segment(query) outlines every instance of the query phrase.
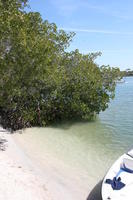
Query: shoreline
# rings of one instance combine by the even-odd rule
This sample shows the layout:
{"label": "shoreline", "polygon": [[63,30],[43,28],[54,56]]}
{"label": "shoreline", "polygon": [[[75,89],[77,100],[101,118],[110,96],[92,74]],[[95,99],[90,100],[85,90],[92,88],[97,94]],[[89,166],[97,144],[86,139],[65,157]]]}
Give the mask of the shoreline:
{"label": "shoreline", "polygon": [[[23,154],[21,150],[14,141],[11,134],[5,130],[1,128],[0,129],[0,139],[5,140],[7,144],[2,144],[2,148],[0,151],[0,180],[1,178],[0,185],[0,199],[11,200],[9,199],[18,200],[52,200],[52,199],[45,184],[42,181],[39,176],[38,177],[32,166],[28,160],[28,158]],[[3,147],[3,145],[7,145]]]}
{"label": "shoreline", "polygon": [[[75,182],[72,177],[69,179],[66,174],[61,172],[53,167],[51,163],[46,162],[46,166],[42,169],[37,161],[33,159],[30,155],[28,155],[23,145],[20,144],[21,138],[21,134],[17,133],[13,134],[8,134],[5,129],[1,133],[2,128],[0,131],[0,137],[1,137],[8,141],[8,145],[4,151],[0,151],[0,158],[1,160],[0,171],[4,171],[4,175],[2,172],[1,177],[0,190],[2,191],[0,195],[3,195],[0,199],[4,199],[7,200],[11,199],[18,200],[72,200],[85,200],[89,192],[83,193],[83,189],[79,182]],[[16,136],[15,135],[20,135],[20,142]],[[34,154],[35,152],[31,153]]]}
{"label": "shoreline", "polygon": [[[78,177],[76,172],[69,166],[67,166],[58,158],[56,158],[56,154],[51,156],[47,151],[48,146],[45,149],[45,153],[44,151],[40,151],[40,147],[39,149],[40,144],[37,140],[36,142],[36,146],[34,146],[34,142],[32,137],[30,137],[30,133],[26,134],[25,135],[25,131],[21,134],[20,135],[17,131],[14,135],[13,133],[13,138],[16,144],[20,145],[19,146],[28,157],[31,160],[36,172],[43,180],[46,184],[48,188],[49,191],[51,191],[52,200],[85,200],[87,197],[89,192],[88,189],[89,186],[91,191],[91,186],[87,184],[87,187],[84,186],[80,180],[80,177]],[[33,129],[27,129],[26,132],[30,130],[33,131]],[[43,144],[46,145],[46,143]]]}

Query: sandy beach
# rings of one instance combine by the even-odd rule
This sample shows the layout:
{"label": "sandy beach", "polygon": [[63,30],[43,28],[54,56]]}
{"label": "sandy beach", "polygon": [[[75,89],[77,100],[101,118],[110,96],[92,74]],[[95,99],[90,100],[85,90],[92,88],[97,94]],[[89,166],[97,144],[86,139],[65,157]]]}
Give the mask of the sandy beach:
{"label": "sandy beach", "polygon": [[0,170],[1,174],[0,189],[0,200],[7,200],[11,199],[16,200],[85,200],[89,191],[86,187],[86,194],[84,191],[85,189],[79,181],[77,176],[75,180],[71,177],[71,179],[67,176],[67,172],[61,173],[63,172],[58,171],[53,167],[51,163],[48,162],[48,157],[45,168],[43,170],[37,166],[39,166],[37,162],[35,164],[35,160],[28,156],[24,148],[20,144],[18,138],[16,138],[15,134],[11,134],[1,128],[0,129],[0,137],[4,144],[1,144],[0,157]]}
{"label": "sandy beach", "polygon": [[12,200],[10,199],[17,200],[52,200],[48,191],[45,185],[40,178],[36,173],[32,166],[24,154],[21,153],[21,151],[14,142],[11,135],[1,128],[0,129],[0,137],[4,144],[1,144],[0,157],[0,199],[3,200]]}

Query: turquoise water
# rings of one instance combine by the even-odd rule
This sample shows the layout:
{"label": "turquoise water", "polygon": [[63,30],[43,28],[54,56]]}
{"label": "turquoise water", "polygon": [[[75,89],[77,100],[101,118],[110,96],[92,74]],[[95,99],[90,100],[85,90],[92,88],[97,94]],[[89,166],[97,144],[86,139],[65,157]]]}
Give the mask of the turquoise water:
{"label": "turquoise water", "polygon": [[37,128],[27,129],[24,134],[15,136],[23,146],[28,154],[30,156],[39,163],[41,167],[46,169],[46,165],[52,171],[57,172],[57,174],[61,174],[61,177],[65,179],[61,182],[69,181],[73,182],[74,187],[74,181],[79,183],[80,191],[82,184],[84,194],[86,195],[88,190],[94,186],[99,180],[103,178],[107,170],[116,159],[122,154],[133,146],[133,78],[129,78],[125,78],[125,83],[118,84],[116,88],[116,96],[114,100],[110,104],[109,108],[104,112],[100,114],[95,122],[85,123],[78,122],[74,123],[67,122],[54,127],[46,128]]}
{"label": "turquoise water", "polygon": [[112,136],[112,144],[115,151],[115,149],[121,152],[122,152],[129,149],[129,148],[133,147],[133,78],[131,77],[127,77],[129,78],[125,78],[125,83],[121,84],[118,84],[116,90],[116,97],[111,103],[108,109],[104,112],[100,114],[100,119],[102,124],[109,128],[110,131],[109,131]]}

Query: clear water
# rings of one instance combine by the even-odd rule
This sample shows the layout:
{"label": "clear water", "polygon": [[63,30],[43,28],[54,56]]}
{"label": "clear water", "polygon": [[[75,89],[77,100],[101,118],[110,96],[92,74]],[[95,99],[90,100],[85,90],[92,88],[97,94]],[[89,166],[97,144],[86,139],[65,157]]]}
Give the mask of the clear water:
{"label": "clear water", "polygon": [[26,130],[23,135],[16,136],[27,152],[31,156],[42,166],[42,168],[47,166],[52,168],[52,170],[60,173],[64,179],[69,181],[72,180],[79,183],[86,191],[93,187],[100,179],[102,179],[107,170],[114,161],[122,154],[133,146],[133,78],[125,78],[126,83],[118,84],[116,90],[116,95],[115,99],[111,102],[109,108],[105,112],[101,113],[95,122],[85,123],[73,123],[67,122],[63,124],[58,125],[54,127],[46,128],[35,128]]}

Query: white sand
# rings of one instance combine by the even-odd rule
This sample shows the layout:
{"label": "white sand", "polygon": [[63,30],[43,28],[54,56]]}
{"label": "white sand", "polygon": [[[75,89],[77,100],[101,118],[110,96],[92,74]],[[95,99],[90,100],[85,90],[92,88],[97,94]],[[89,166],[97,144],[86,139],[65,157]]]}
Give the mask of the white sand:
{"label": "white sand", "polygon": [[[67,172],[61,173],[62,170],[58,171],[54,168],[50,161],[49,156],[46,160],[45,166],[43,170],[39,167],[39,163],[30,157],[27,153],[23,147],[16,138],[11,134],[6,133],[0,127],[0,138],[2,137],[8,141],[5,151],[0,151],[0,200],[85,200],[88,194],[88,187],[86,188],[78,181],[78,177],[73,181],[74,174],[71,178],[67,176]],[[34,150],[32,154],[36,153]],[[29,147],[30,149],[30,142]]]}
{"label": "white sand", "polygon": [[44,183],[36,173],[32,167],[32,166],[28,160],[21,152],[17,146],[12,139],[12,137],[10,134],[6,134],[2,128],[0,128],[0,138],[3,138],[7,140],[7,145],[5,151],[0,151],[0,200],[52,200],[48,191]]}

